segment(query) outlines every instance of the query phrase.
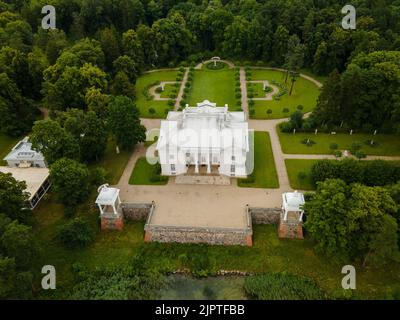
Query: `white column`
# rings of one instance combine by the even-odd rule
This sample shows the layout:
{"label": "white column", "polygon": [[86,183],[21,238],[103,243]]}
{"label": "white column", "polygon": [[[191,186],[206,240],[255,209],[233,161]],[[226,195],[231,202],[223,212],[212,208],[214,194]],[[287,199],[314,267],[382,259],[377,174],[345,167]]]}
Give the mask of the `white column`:
{"label": "white column", "polygon": [[195,173],[198,174],[199,172],[199,163],[198,165],[199,161],[199,156],[198,151],[196,151],[195,156]]}
{"label": "white column", "polygon": [[115,215],[117,215],[117,211],[114,203],[112,206],[114,214]]}
{"label": "white column", "polygon": [[300,214],[299,222],[302,222],[304,213],[304,211],[301,211],[301,216]]}
{"label": "white column", "polygon": [[104,214],[103,209],[102,207],[99,203],[98,206],[100,210],[101,214],[103,214],[103,212]]}
{"label": "white column", "polygon": [[288,215],[288,211],[285,210],[284,219],[284,221],[287,221]]}
{"label": "white column", "polygon": [[209,153],[208,156],[208,160],[207,173],[210,174],[211,172],[211,159],[212,161],[211,153]]}

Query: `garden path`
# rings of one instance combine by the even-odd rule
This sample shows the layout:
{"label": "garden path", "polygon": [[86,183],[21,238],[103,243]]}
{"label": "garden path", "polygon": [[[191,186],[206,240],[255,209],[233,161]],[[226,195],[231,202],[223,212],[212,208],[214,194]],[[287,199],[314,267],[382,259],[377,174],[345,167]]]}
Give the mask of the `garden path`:
{"label": "garden path", "polygon": [[279,88],[274,85],[270,84],[269,81],[265,80],[257,80],[253,81],[247,81],[250,83],[259,83],[263,84],[263,87],[270,87],[274,90],[272,92],[266,93],[265,92],[265,97],[256,98],[252,98],[253,100],[266,101],[272,101],[275,94],[279,93]]}
{"label": "garden path", "polygon": [[171,99],[169,98],[163,98],[161,97],[161,93],[157,93],[156,90],[158,88],[167,84],[174,84],[178,82],[174,81],[161,81],[159,85],[156,85],[150,88],[149,91],[150,95],[152,95],[154,100],[157,101],[167,101]]}
{"label": "garden path", "polygon": [[185,72],[184,75],[180,88],[179,93],[178,93],[174,107],[175,112],[180,106],[180,104],[182,100],[186,83],[188,79],[189,69],[190,68],[185,68]]}

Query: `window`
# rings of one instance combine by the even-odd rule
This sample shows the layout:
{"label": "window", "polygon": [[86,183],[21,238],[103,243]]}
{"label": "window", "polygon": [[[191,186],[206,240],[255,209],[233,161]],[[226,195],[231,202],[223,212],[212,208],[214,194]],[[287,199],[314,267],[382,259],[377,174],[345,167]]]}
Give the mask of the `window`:
{"label": "window", "polygon": [[175,164],[171,164],[170,168],[171,166],[171,172],[174,174],[176,170]]}
{"label": "window", "polygon": [[231,174],[234,174],[235,172],[235,165],[231,165]]}
{"label": "window", "polygon": [[231,157],[232,161],[235,161],[235,156],[233,156]]}

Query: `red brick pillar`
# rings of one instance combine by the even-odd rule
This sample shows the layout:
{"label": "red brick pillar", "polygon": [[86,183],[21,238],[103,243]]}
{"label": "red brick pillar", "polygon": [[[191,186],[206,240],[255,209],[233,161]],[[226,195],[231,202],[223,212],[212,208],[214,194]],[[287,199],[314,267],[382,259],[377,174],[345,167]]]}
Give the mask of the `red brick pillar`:
{"label": "red brick pillar", "polygon": [[115,215],[113,214],[103,214],[101,217],[101,230],[113,230],[122,231],[124,227],[124,219],[122,214]]}

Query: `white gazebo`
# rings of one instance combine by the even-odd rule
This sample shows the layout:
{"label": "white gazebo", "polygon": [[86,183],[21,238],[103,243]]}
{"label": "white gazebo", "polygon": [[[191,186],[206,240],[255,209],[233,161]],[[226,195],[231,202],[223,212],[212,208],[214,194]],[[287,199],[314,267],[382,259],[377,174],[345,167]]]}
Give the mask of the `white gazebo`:
{"label": "white gazebo", "polygon": [[98,206],[102,215],[108,213],[113,213],[114,215],[118,215],[118,208],[121,202],[120,199],[119,194],[120,190],[116,188],[109,187],[109,185],[108,184],[104,184],[98,188],[98,196],[95,202]]}
{"label": "white gazebo", "polygon": [[282,196],[283,203],[282,207],[283,213],[284,214],[283,219],[284,221],[288,221],[288,219],[289,215],[297,217],[299,222],[302,222],[304,211],[302,207],[305,203],[304,195],[303,194],[298,192],[299,191],[293,191],[295,192],[291,192],[283,193]]}

